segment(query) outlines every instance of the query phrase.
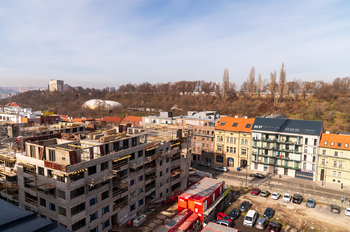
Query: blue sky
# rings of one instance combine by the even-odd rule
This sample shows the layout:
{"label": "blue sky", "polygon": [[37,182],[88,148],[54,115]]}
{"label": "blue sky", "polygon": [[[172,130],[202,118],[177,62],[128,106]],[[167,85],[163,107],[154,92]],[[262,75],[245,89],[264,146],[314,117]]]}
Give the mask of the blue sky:
{"label": "blue sky", "polygon": [[151,83],[199,80],[221,82],[225,67],[229,70],[230,81],[240,86],[247,77],[253,65],[256,70],[256,77],[260,72],[263,78],[268,78],[271,71],[279,71],[283,62],[287,73],[287,81],[298,79],[311,81],[318,80],[331,81],[337,77],[350,76],[350,1],[295,0],[291,1],[208,1],[204,0],[192,1],[179,0],[169,1],[123,0],[31,1],[1,0],[0,5],[0,86],[47,86],[49,79],[61,79],[73,86],[101,88],[109,86],[117,86],[130,82],[134,83],[151,82]]}

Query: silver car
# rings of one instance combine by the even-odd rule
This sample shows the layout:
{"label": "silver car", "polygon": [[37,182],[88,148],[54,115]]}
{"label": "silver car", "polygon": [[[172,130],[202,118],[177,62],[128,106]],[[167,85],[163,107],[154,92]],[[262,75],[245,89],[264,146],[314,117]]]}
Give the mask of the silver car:
{"label": "silver car", "polygon": [[259,218],[256,223],[255,227],[258,229],[263,230],[267,227],[269,221],[267,219],[263,218]]}
{"label": "silver car", "polygon": [[311,208],[315,208],[315,204],[316,204],[313,198],[308,198],[306,202],[306,206]]}
{"label": "silver car", "polygon": [[224,172],[228,172],[230,170],[226,167],[216,167],[215,170],[218,171]]}

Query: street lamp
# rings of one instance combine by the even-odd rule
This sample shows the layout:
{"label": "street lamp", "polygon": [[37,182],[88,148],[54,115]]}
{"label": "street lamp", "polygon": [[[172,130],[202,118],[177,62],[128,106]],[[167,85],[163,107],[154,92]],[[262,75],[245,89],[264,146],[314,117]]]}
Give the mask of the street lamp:
{"label": "street lamp", "polygon": [[247,185],[247,170],[249,166],[248,164],[246,167],[246,187]]}

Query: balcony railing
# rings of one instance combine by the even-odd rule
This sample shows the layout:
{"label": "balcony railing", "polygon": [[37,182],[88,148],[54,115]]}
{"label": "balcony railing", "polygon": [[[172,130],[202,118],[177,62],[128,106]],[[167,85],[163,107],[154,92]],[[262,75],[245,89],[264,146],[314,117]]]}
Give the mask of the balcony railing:
{"label": "balcony railing", "polygon": [[120,171],[121,167],[124,166],[128,164],[127,160],[124,161],[115,163],[114,163],[112,168],[114,169],[112,170]]}
{"label": "balcony railing", "polygon": [[123,176],[124,177],[114,179],[113,184],[115,186],[122,188],[128,187],[129,183],[129,178],[128,180],[127,175]]}
{"label": "balcony railing", "polygon": [[37,200],[35,200],[29,197],[25,197],[25,201],[35,206],[38,206],[38,204]]}
{"label": "balcony railing", "polygon": [[126,188],[120,188],[114,189],[113,193],[113,197],[115,197],[119,195],[128,191],[128,190],[127,186]]}
{"label": "balcony railing", "polygon": [[157,185],[153,184],[149,186],[146,186],[145,190],[145,194],[146,193],[152,189],[156,187],[156,186]]}
{"label": "balcony railing", "polygon": [[125,200],[119,203],[114,205],[113,207],[113,211],[115,211],[119,208],[120,209],[127,205],[127,201]]}

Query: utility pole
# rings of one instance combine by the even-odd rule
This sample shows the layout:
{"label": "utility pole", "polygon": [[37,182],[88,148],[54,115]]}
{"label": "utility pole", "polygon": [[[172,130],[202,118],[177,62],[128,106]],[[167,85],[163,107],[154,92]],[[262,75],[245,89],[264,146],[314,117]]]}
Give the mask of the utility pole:
{"label": "utility pole", "polygon": [[247,172],[249,165],[247,165],[246,168],[246,187],[247,185]]}

